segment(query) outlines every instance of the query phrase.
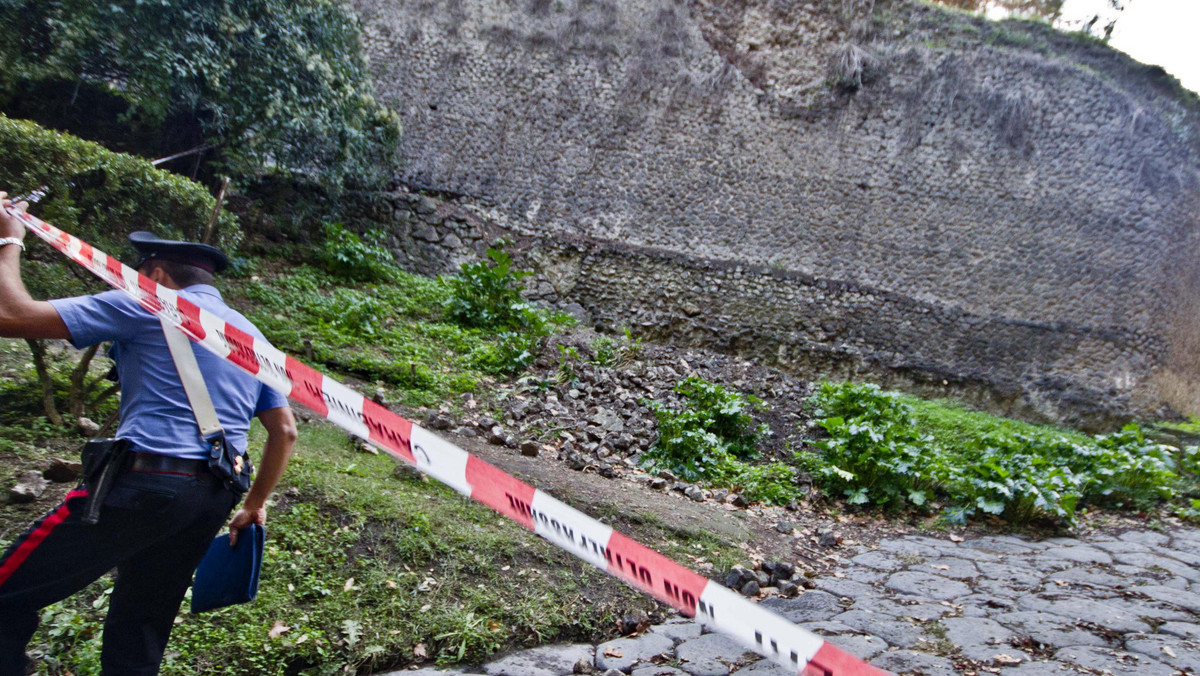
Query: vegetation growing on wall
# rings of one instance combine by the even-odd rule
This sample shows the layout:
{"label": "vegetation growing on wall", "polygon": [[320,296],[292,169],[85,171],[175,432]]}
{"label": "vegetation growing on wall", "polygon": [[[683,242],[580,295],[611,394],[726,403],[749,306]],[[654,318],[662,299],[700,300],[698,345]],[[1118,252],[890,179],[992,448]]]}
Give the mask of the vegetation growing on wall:
{"label": "vegetation growing on wall", "polygon": [[347,182],[376,182],[390,178],[400,128],[398,115],[374,101],[357,21],[349,9],[334,0],[248,0],[243,2],[166,0],[150,3],[97,3],[80,0],[3,0],[0,4],[0,22],[11,29],[0,47],[0,89],[12,96],[61,82],[76,87],[69,100],[73,104],[80,88],[109,95],[127,104],[121,120],[151,127],[167,123],[198,127],[206,143],[218,146],[228,171],[244,177],[275,171],[314,179],[335,190]]}

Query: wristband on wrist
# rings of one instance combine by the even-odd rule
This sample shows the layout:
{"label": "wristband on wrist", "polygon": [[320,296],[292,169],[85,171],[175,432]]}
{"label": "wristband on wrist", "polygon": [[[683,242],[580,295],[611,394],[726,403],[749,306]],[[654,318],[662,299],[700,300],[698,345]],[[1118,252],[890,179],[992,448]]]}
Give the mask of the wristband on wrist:
{"label": "wristband on wrist", "polygon": [[0,238],[0,247],[8,245],[15,245],[19,247],[24,251],[25,249],[25,244],[21,239],[13,237],[9,237],[7,238]]}

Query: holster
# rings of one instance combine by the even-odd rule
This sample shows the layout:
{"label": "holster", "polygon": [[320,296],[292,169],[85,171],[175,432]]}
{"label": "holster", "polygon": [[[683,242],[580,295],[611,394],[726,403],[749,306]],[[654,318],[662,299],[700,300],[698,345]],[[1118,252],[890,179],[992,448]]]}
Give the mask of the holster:
{"label": "holster", "polygon": [[228,489],[240,496],[249,490],[253,474],[253,467],[248,454],[237,454],[235,450],[227,444],[223,431],[219,431],[204,438],[209,445],[208,466],[211,473],[223,482]]}
{"label": "holster", "polygon": [[86,442],[81,452],[81,463],[83,467],[83,481],[87,494],[81,519],[84,524],[93,525],[98,523],[100,510],[123,467],[125,457],[132,444],[127,440],[114,438],[96,438]]}

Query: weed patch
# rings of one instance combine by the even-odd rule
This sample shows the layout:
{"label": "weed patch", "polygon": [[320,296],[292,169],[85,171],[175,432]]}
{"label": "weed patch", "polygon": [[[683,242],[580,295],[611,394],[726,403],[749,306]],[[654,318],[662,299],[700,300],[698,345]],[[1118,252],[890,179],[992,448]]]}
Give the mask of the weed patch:
{"label": "weed patch", "polygon": [[[1077,508],[1087,505],[1143,510],[1196,492],[1196,448],[1174,449],[1147,440],[1139,427],[1133,424],[1114,434],[1095,436],[997,418],[942,402],[930,402],[886,392],[873,385],[823,383],[808,401],[825,436],[812,442],[816,450],[799,453],[798,460],[828,493],[845,497],[850,504],[923,507],[936,499],[945,505],[948,520],[960,523],[975,516],[998,515],[1017,525],[1044,518],[1073,524]],[[1184,514],[1200,505],[1178,508]]]}

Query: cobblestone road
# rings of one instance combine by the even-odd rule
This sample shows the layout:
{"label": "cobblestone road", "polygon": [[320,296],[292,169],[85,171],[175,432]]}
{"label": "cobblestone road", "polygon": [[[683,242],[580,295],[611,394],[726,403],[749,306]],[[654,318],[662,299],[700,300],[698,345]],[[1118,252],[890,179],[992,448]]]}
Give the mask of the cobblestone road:
{"label": "cobblestone road", "polygon": [[[763,604],[875,665],[898,674],[937,676],[972,673],[1029,676],[1076,674],[1129,674],[1163,676],[1200,674],[1200,530],[1180,529],[1169,532],[1134,531],[1115,537],[1057,538],[1037,542],[1014,536],[991,536],[959,542],[922,536],[896,537],[857,550],[836,577],[817,578],[815,587],[793,598],[768,598]],[[469,673],[496,676],[561,676],[593,670],[599,674],[645,676],[777,676],[787,671],[756,659],[722,636],[705,633],[698,624],[680,619],[656,626],[634,638],[619,639],[597,646],[585,644],[546,646],[511,654],[475,668],[444,671],[429,668],[392,672],[393,676],[461,676]]]}

